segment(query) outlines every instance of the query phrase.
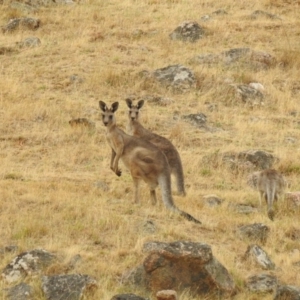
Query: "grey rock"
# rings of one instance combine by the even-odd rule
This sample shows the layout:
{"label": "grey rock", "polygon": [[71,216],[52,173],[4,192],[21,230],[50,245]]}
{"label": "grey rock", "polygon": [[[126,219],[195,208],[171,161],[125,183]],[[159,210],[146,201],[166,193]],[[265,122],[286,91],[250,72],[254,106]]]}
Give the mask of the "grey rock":
{"label": "grey rock", "polygon": [[29,13],[35,13],[39,10],[37,8],[28,4],[15,1],[14,1],[10,3],[10,7],[19,11]]}
{"label": "grey rock", "polygon": [[249,258],[253,260],[260,266],[264,269],[267,270],[271,270],[275,269],[275,265],[272,261],[268,255],[260,246],[256,245],[252,245],[248,246],[247,250],[244,256],[245,259],[249,259]]}
{"label": "grey rock", "polygon": [[17,43],[17,45],[21,48],[29,48],[36,47],[41,45],[41,42],[39,38],[35,37],[29,37],[27,38],[21,42]]}
{"label": "grey rock", "polygon": [[200,20],[204,22],[206,22],[212,20],[212,17],[209,15],[205,15],[201,17]]}
{"label": "grey rock", "polygon": [[78,255],[74,255],[70,260],[68,263],[67,268],[68,271],[75,269],[75,268],[82,260],[82,258],[80,254],[76,254]]}
{"label": "grey rock", "polygon": [[275,162],[279,160],[270,153],[266,152],[267,151],[252,149],[254,150],[249,150],[243,151],[238,154],[238,159],[242,159],[250,162],[260,169],[268,169],[272,167],[274,163]]}
{"label": "grey rock", "polygon": [[19,284],[8,289],[7,288],[7,293],[6,295],[8,300],[27,300],[32,299],[33,293],[33,288],[27,284],[25,283],[21,283]]}
{"label": "grey rock", "polygon": [[72,74],[74,75],[71,75],[69,79],[70,79],[71,82],[76,84],[81,83],[85,82],[84,81],[84,79],[78,75],[76,74]]}
{"label": "grey rock", "polygon": [[56,258],[56,256],[44,250],[40,249],[36,249],[31,251],[21,253],[16,257],[4,268],[2,272],[2,276],[6,281],[10,283],[15,282],[26,276],[41,272],[41,270],[47,267],[53,263]]}
{"label": "grey rock", "polygon": [[273,275],[267,274],[257,274],[259,275],[254,275],[247,278],[246,283],[247,288],[252,292],[263,293],[269,292],[273,292],[276,290],[278,282],[277,277]]}
{"label": "grey rock", "polygon": [[97,283],[96,280],[87,275],[77,274],[71,274],[69,275],[65,275],[43,276],[42,279],[42,288],[47,300],[67,299],[68,300],[78,300],[82,298],[84,291],[93,289],[97,287]]}
{"label": "grey rock", "polygon": [[155,70],[151,75],[154,78],[167,87],[170,87],[178,91],[184,91],[189,90],[196,87],[196,79],[194,74],[191,70],[184,66],[180,65],[173,65],[167,67]]}
{"label": "grey rock", "polygon": [[252,206],[246,204],[238,203],[230,203],[228,207],[238,213],[243,214],[249,214],[258,212],[258,209]]}
{"label": "grey rock", "polygon": [[270,229],[269,228],[269,227],[261,223],[255,223],[253,224],[238,226],[237,231],[238,235],[243,239],[246,238],[252,241],[258,241],[262,243],[265,243],[268,237]]}
{"label": "grey rock", "polygon": [[275,64],[276,60],[273,56],[268,53],[263,51],[259,51],[248,48],[234,48],[219,53],[213,54],[214,53],[206,54],[201,54],[194,57],[190,59],[190,63],[201,64],[212,65],[221,63],[225,66],[230,66],[236,63],[249,67],[255,71],[261,70],[263,69],[267,69]]}
{"label": "grey rock", "polygon": [[150,289],[154,294],[161,290],[170,289],[181,290],[188,289],[191,293],[200,294],[212,293],[216,292],[223,295],[228,294],[234,294],[236,290],[234,282],[226,269],[213,257],[211,247],[203,243],[196,243],[184,241],[178,241],[173,243],[153,242],[145,243],[143,249],[148,255],[144,261],[142,266],[140,266],[132,273],[130,278],[133,283],[141,285],[146,288]]}
{"label": "grey rock", "polygon": [[269,13],[265,11],[259,10],[255,10],[250,16],[250,18],[254,19],[258,19],[259,17],[263,17],[275,20],[275,19],[280,20],[281,20],[281,18],[274,14]]}
{"label": "grey rock", "polygon": [[214,195],[207,195],[203,196],[203,198],[206,204],[211,207],[215,207],[221,205],[224,201],[224,200],[219,198],[218,196]]}
{"label": "grey rock", "polygon": [[[252,149],[236,153],[234,152],[227,152],[218,154],[218,156],[221,156],[221,161],[229,167],[230,169],[235,170],[251,172],[258,170],[267,169],[272,167],[274,163],[278,161],[278,158],[274,157],[272,154],[262,150]],[[211,157],[211,159],[219,159],[219,157]],[[248,178],[250,185],[251,183],[251,178]],[[252,180],[255,180],[254,176]],[[252,183],[255,184],[255,182]]]}
{"label": "grey rock", "polygon": [[242,84],[230,84],[230,86],[234,88],[236,96],[236,98],[240,99],[241,100],[245,103],[252,105],[250,106],[260,105],[264,104],[263,99],[264,101],[264,94],[260,91],[248,85]]}
{"label": "grey rock", "polygon": [[176,28],[169,36],[172,40],[180,40],[186,42],[186,41],[191,42],[195,42],[203,37],[205,33],[204,29],[196,22],[192,21],[185,21]]}
{"label": "grey rock", "polygon": [[156,228],[157,229],[155,224],[153,220],[148,220],[144,222],[142,226],[142,232],[145,233],[152,234],[156,232]]}
{"label": "grey rock", "polygon": [[300,300],[300,287],[293,286],[289,285],[281,285],[277,287],[276,293],[274,299],[275,300]]}
{"label": "grey rock", "polygon": [[191,114],[182,116],[182,118],[187,120],[195,126],[200,127],[206,127],[207,116],[205,114],[201,113],[196,113],[198,114]]}
{"label": "grey rock", "polygon": [[8,24],[2,27],[2,31],[5,33],[9,33],[14,31],[19,28],[25,29],[34,30],[38,29],[40,25],[40,20],[38,19],[25,17],[23,18],[19,18],[11,19],[8,23]]}

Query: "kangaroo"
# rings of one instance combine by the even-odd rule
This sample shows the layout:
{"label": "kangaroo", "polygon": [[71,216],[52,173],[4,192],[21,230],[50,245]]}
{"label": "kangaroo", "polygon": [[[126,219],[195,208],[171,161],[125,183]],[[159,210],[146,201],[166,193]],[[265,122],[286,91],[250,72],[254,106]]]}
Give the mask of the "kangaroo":
{"label": "kangaroo", "polygon": [[143,127],[139,121],[139,111],[144,104],[144,100],[138,101],[137,105],[133,105],[132,99],[126,99],[127,106],[129,107],[129,115],[128,113],[129,120],[127,128],[128,133],[145,140],[149,141],[157,147],[164,153],[167,158],[170,168],[170,172],[175,176],[178,194],[185,196],[186,194],[184,184],[184,177],[182,164],[180,156],[177,150],[173,144],[166,138],[152,132]]}
{"label": "kangaroo", "polygon": [[273,169],[267,169],[257,173],[257,187],[260,194],[260,205],[262,205],[262,200],[264,197],[268,207],[268,216],[273,222],[275,213],[273,207],[273,202],[278,200],[280,196],[283,197],[285,188],[286,186],[286,182],[283,176],[277,171]]}
{"label": "kangaroo", "polygon": [[120,158],[131,174],[135,188],[134,202],[139,203],[139,183],[142,178],[148,185],[150,189],[150,195],[153,205],[157,202],[155,189],[159,185],[161,189],[163,202],[167,209],[179,214],[188,220],[200,224],[201,222],[185,212],[178,209],[174,203],[171,192],[171,183],[169,167],[166,157],[158,148],[149,142],[143,140],[129,135],[119,128],[116,124],[115,112],[117,111],[119,103],[115,102],[108,108],[104,101],[99,101],[99,105],[102,112],[102,119],[103,123],[107,129],[106,136],[108,142],[112,150],[111,156],[110,167],[117,176],[121,176],[121,171],[118,165]]}

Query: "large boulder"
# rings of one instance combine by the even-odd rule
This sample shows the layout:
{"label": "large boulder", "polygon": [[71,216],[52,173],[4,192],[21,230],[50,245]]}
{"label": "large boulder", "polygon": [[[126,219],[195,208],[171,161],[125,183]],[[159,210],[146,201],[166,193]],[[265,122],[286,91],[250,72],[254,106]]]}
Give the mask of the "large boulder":
{"label": "large boulder", "polygon": [[146,79],[151,79],[157,81],[166,87],[178,92],[184,92],[196,87],[196,78],[193,71],[186,67],[178,64],[179,65],[173,65],[158,69],[152,72],[145,70],[139,74]]}
{"label": "large boulder", "polygon": [[10,283],[18,281],[24,277],[38,273],[49,266],[56,260],[56,256],[42,249],[37,249],[21,253],[10,262],[3,270],[1,275],[6,281]]}
{"label": "large boulder", "polygon": [[276,290],[278,281],[276,276],[269,274],[256,274],[258,275],[254,275],[247,278],[246,283],[247,288],[252,292],[261,293],[272,292]]}
{"label": "large boulder", "polygon": [[276,61],[275,57],[268,53],[263,51],[254,50],[249,48],[233,48],[226,51],[219,53],[214,54],[212,53],[207,54],[203,54],[193,57],[191,60],[192,63],[210,65],[218,64],[222,64],[228,66],[238,63],[255,70],[267,69],[274,65]]}
{"label": "large boulder", "polygon": [[282,286],[278,286],[274,300],[300,300],[300,287],[293,286],[289,285],[280,285]]}
{"label": "large boulder", "polygon": [[47,300],[55,300],[60,299],[77,300],[82,299],[84,291],[91,290],[97,287],[97,283],[96,280],[87,275],[78,274],[74,274],[66,275],[62,275],[44,276],[42,278],[42,288]]}
{"label": "large boulder", "polygon": [[33,288],[29,285],[23,282],[17,285],[12,287],[8,289],[6,295],[8,300],[27,300],[32,299],[33,293]]}
{"label": "large boulder", "polygon": [[25,18],[15,18],[10,20],[7,25],[3,26],[2,29],[3,33],[9,33],[15,31],[15,30],[20,28],[22,29],[35,30],[39,28],[40,26],[40,20],[35,18],[23,17]]}
{"label": "large boulder", "polygon": [[256,245],[251,245],[249,246],[248,246],[247,250],[244,256],[245,259],[249,259],[253,261],[258,265],[264,269],[268,270],[272,270],[275,269],[275,265],[272,261],[269,256],[260,246]]}
{"label": "large boulder", "polygon": [[183,41],[194,42],[200,39],[204,36],[205,31],[204,30],[197,22],[191,21],[185,21],[181,24],[169,35],[170,39],[175,40],[179,40]]}
{"label": "large boulder", "polygon": [[152,242],[144,244],[144,251],[149,254],[144,261],[142,266],[139,266],[131,275],[131,280],[136,284],[142,285],[155,293],[161,290],[165,290],[172,289],[177,291],[187,289],[192,293],[197,294],[217,293],[225,295],[234,294],[236,290],[235,284],[227,269],[214,257],[210,246],[206,244],[183,241],[172,242],[174,243]]}
{"label": "large boulder", "polygon": [[237,233],[241,239],[248,239],[252,241],[258,242],[265,243],[268,237],[270,230],[270,228],[264,224],[260,223],[253,223],[255,224],[250,224],[238,226],[237,231]]}

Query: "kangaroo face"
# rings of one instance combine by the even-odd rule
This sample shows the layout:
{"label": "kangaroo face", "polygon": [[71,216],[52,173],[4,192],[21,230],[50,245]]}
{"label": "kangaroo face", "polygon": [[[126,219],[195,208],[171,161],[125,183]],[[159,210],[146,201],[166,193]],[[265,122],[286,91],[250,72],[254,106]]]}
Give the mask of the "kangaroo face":
{"label": "kangaroo face", "polygon": [[144,104],[144,100],[142,100],[138,101],[137,105],[133,105],[132,100],[128,99],[126,99],[127,106],[129,107],[129,113],[128,111],[129,120],[131,121],[138,120],[139,115],[139,111],[143,105]]}
{"label": "kangaroo face", "polygon": [[139,113],[139,109],[137,108],[138,107],[133,105],[129,110],[128,115],[129,113],[129,119],[133,121],[136,120],[138,120]]}
{"label": "kangaroo face", "polygon": [[118,102],[113,103],[111,107],[112,108],[108,108],[106,104],[102,101],[99,101],[99,105],[102,112],[102,119],[104,126],[109,127],[114,124],[116,123],[114,112],[118,109]]}

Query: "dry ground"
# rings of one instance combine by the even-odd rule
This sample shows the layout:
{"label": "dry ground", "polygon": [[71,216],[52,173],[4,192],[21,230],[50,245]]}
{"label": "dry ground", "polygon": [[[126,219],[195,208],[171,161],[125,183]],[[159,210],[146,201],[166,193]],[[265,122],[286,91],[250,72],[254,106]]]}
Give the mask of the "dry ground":
{"label": "dry ground", "polygon": [[[238,225],[261,222],[271,227],[271,235],[264,247],[278,267],[273,271],[283,283],[299,286],[300,270],[291,263],[300,260],[300,244],[285,236],[288,230],[300,227],[300,211],[287,211],[284,205],[273,223],[268,219],[265,210],[256,214],[242,215],[230,211],[226,205],[230,202],[258,205],[258,195],[246,185],[245,174],[233,174],[223,166],[203,165],[203,157],[218,151],[256,149],[268,150],[281,159],[275,167],[284,172],[291,184],[291,190],[296,191],[300,189],[299,177],[300,173],[299,150],[300,145],[299,118],[289,113],[299,110],[300,82],[300,42],[299,1],[254,1],[122,0],[87,0],[76,4],[42,8],[35,14],[29,16],[41,18],[41,28],[34,32],[22,31],[0,35],[0,46],[9,47],[29,36],[38,36],[43,44],[39,47],[0,56],[0,194],[0,226],[1,246],[16,244],[21,252],[39,247],[61,255],[63,262],[47,272],[54,274],[74,255],[79,253],[83,259],[76,271],[96,277],[100,288],[87,299],[109,299],[117,293],[131,292],[147,296],[147,292],[118,284],[120,275],[141,262],[144,256],[140,251],[144,242],[153,240],[166,241],[186,240],[209,243],[217,259],[227,267],[241,290],[235,299],[272,299],[272,295],[256,295],[248,293],[243,283],[248,276],[262,271],[254,265],[240,260],[250,242],[239,240],[233,232]],[[126,120],[125,96],[134,93],[138,95],[156,94],[173,99],[174,103],[166,107],[146,103],[142,118],[145,127],[171,139],[181,154],[186,178],[187,194],[185,198],[175,196],[176,205],[201,220],[203,225],[195,225],[167,212],[162,206],[153,207],[149,200],[147,187],[143,187],[143,202],[139,205],[132,205],[132,180],[123,167],[123,177],[117,178],[109,168],[110,149],[105,140],[105,131],[101,123],[98,101],[102,100],[108,103],[119,100],[118,123],[125,128]],[[268,52],[275,56],[279,63],[270,70],[255,72],[249,69],[213,67],[209,68],[188,63],[189,58],[202,53],[214,53],[237,47],[247,47]],[[197,90],[184,94],[176,94],[157,85],[147,85],[136,74],[143,69],[152,70],[179,63],[193,69],[199,82]],[[264,106],[251,109],[237,102],[224,101],[224,92],[217,84],[225,78],[233,78],[238,83],[257,81],[264,85],[268,96]],[[216,17],[212,22],[203,23],[209,36],[193,44],[171,41],[167,36],[184,20],[200,21],[200,17],[220,8],[225,9],[229,15]],[[175,110],[183,114],[204,112],[212,124],[223,130],[213,133],[202,131],[182,121],[173,120]],[[96,123],[95,130],[70,128],[68,121],[74,117],[85,117]],[[6,4],[0,5],[0,25],[5,25],[10,18],[24,16],[19,11],[12,9]],[[282,21],[263,18],[252,20],[245,18],[258,8],[281,16]],[[203,205],[202,195],[215,194],[226,200],[218,209]],[[158,226],[154,234],[147,234],[142,229],[146,220],[151,220]],[[5,254],[1,261],[1,269],[13,258],[12,254]],[[81,83],[71,83],[69,77],[76,74],[85,80]],[[218,110],[208,111],[205,102],[218,103]],[[43,300],[36,277],[27,281],[34,284]],[[185,292],[181,300],[194,299]],[[142,35],[135,34],[137,29],[144,31]],[[1,290],[8,285],[1,281]],[[287,138],[294,138],[293,143],[287,142]],[[103,184],[108,186],[108,190],[101,188]]]}

